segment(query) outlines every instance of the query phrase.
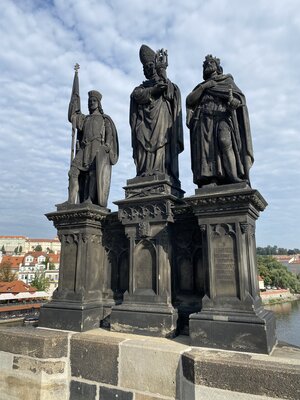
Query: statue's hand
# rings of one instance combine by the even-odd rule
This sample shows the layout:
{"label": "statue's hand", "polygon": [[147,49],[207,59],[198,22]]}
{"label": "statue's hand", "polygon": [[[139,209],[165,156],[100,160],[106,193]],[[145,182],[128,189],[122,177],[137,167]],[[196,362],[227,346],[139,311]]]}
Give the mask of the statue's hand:
{"label": "statue's hand", "polygon": [[208,89],[214,86],[216,85],[214,84],[216,84],[214,80],[210,79],[211,80],[208,80],[205,82],[204,83],[202,86],[203,89]]}
{"label": "statue's hand", "polygon": [[232,109],[236,109],[240,106],[241,102],[237,99],[235,98],[231,98],[233,99],[230,99],[228,103],[229,105]]}
{"label": "statue's hand", "polygon": [[161,82],[157,83],[151,90],[151,94],[155,96],[159,96],[160,95],[166,90],[168,86],[167,83]]}
{"label": "statue's hand", "polygon": [[109,146],[106,142],[104,145],[105,152],[106,151],[108,153],[109,153],[111,149],[110,144]]}

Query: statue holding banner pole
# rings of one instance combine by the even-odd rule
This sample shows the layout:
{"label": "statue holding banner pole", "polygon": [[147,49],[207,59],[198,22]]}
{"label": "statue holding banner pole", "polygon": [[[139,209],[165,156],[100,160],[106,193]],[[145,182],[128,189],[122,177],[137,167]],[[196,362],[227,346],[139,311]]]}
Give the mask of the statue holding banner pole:
{"label": "statue holding banner pole", "polygon": [[[69,106],[68,118],[72,125],[71,165],[69,172],[69,196],[67,204],[86,203],[90,203],[98,205],[102,207],[107,207],[108,198],[111,178],[111,167],[117,162],[119,153],[117,131],[113,121],[108,115],[104,114],[101,104],[102,95],[98,91],[93,90],[88,93],[88,101],[89,115],[85,115],[81,113],[79,90],[79,84],[78,73],[79,65],[76,64],[71,98]],[[75,143],[75,136],[77,130],[76,146]]]}

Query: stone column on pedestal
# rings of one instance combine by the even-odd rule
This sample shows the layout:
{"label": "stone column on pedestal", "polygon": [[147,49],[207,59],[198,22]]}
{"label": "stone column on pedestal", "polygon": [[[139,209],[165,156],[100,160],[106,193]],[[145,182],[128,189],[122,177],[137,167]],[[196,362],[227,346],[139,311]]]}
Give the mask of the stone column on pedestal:
{"label": "stone column on pedestal", "polygon": [[191,345],[232,350],[266,353],[270,352],[276,342],[275,331],[275,319],[273,313],[264,309],[259,294],[256,260],[255,223],[260,211],[264,210],[267,203],[257,190],[253,190],[245,183],[240,183],[216,187],[196,189],[196,195],[186,199],[193,209],[203,236],[203,242],[207,256],[206,261],[206,274],[208,274],[208,285],[207,292],[202,300],[202,311],[190,315],[190,330]]}
{"label": "stone column on pedestal", "polygon": [[176,330],[177,312],[172,306],[171,297],[171,274],[172,242],[170,225],[174,222],[172,208],[179,200],[173,193],[179,194],[183,192],[179,189],[175,189],[168,177],[161,173],[161,176],[140,177],[127,181],[126,194],[126,199],[116,202],[119,207],[119,218],[125,228],[125,233],[130,242],[129,257],[129,289],[124,295],[124,300],[122,304],[113,307],[110,319],[112,331],[135,333],[154,336],[169,337],[174,335]]}
{"label": "stone column on pedestal", "polygon": [[102,294],[104,290],[103,282],[107,281],[106,277],[105,262],[106,253],[102,243],[102,235],[105,219],[110,210],[93,204],[78,204],[76,205],[57,205],[57,212],[47,213],[47,218],[53,222],[58,231],[58,235],[61,241],[61,256],[58,288],[54,291],[52,300],[41,308],[39,326],[51,328],[78,331],[84,331],[99,327],[103,314],[103,303]]}

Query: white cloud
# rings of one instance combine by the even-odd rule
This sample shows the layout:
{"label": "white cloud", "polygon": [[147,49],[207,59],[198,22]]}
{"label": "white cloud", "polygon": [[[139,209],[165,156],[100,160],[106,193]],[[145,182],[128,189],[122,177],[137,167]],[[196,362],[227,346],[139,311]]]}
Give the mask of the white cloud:
{"label": "white cloud", "polygon": [[[123,185],[135,175],[131,146],[131,136],[128,118],[130,92],[144,79],[138,54],[140,45],[145,43],[154,48],[167,48],[169,53],[169,77],[180,87],[184,104],[185,97],[202,78],[202,63],[206,54],[211,53],[221,58],[225,73],[232,73],[238,86],[243,90],[247,98],[255,153],[255,163],[251,171],[252,185],[265,196],[269,204],[258,223],[257,244],[275,244],[287,247],[299,247],[300,219],[298,210],[300,161],[298,156],[300,141],[298,117],[300,113],[298,89],[300,85],[298,40],[300,31],[300,13],[297,0],[241,2],[237,0],[187,1],[155,0],[148,4],[137,0],[94,1],[90,0],[57,0],[52,2],[26,0],[2,2],[0,21],[2,48],[0,58],[2,95],[0,99],[1,141],[1,173],[0,196],[2,208],[0,214],[1,234],[22,234],[34,236],[54,236],[56,232],[42,214],[54,210],[54,204],[64,201],[67,195],[67,176],[70,154],[71,128],[66,116],[73,77],[73,64],[80,62],[80,86],[82,110],[87,113],[87,91],[98,88],[103,95],[103,108],[115,121],[118,130],[121,150],[119,163],[114,167],[110,197],[111,203],[124,197]],[[194,193],[190,163],[189,132],[185,128],[185,151],[180,156],[180,177],[183,189],[190,195]]]}

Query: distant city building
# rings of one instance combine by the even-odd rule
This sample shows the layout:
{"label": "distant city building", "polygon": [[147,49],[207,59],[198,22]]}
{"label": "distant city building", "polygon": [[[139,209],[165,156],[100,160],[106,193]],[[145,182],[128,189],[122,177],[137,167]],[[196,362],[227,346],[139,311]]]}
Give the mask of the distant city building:
{"label": "distant city building", "polygon": [[273,256],[276,260],[282,263],[282,265],[286,266],[289,271],[296,275],[300,274],[300,254],[295,254],[293,255],[277,255]]}
{"label": "distant city building", "polygon": [[31,284],[37,274],[43,273],[47,279],[48,277],[49,279],[50,286],[47,292],[51,293],[55,290],[58,285],[59,269],[60,258],[59,254],[50,253],[39,251],[35,252],[30,252],[26,253],[19,268],[19,279],[27,284]]}
{"label": "distant city building", "polygon": [[259,290],[262,291],[266,290],[265,287],[263,278],[260,276],[258,278],[259,286]]}
{"label": "distant city building", "polygon": [[61,249],[61,245],[59,240],[58,238],[50,239],[33,239],[27,238],[25,248],[25,252],[33,251],[39,245],[42,249],[42,251],[52,251],[55,253],[59,253]]}
{"label": "distant city building", "polygon": [[25,254],[22,264],[20,265],[19,272],[19,279],[25,283],[28,284],[32,284],[30,283],[34,280],[36,273],[38,273],[43,272],[46,268],[45,262],[46,260],[46,256],[47,254],[43,252],[32,252]]}
{"label": "distant city building", "polygon": [[42,251],[51,251],[55,253],[59,253],[61,248],[60,242],[57,237],[53,239],[49,239],[37,238],[39,239],[24,237],[26,236],[19,236],[0,236],[0,252],[4,250],[6,254],[12,254],[16,253],[24,254],[29,252],[35,250],[37,246],[41,247]]}
{"label": "distant city building", "polygon": [[25,249],[25,246],[27,238],[24,236],[19,236],[15,235],[17,236],[0,236],[0,250],[4,249],[6,253],[12,253],[14,252],[16,248],[20,248],[24,253]]}
{"label": "distant city building", "polygon": [[56,289],[58,285],[59,273],[60,258],[60,254],[53,254],[49,253],[47,257],[48,257],[48,262],[46,266],[46,268],[44,272],[45,273],[45,277],[49,279],[50,286],[49,287],[48,291],[51,295],[55,289]]}

